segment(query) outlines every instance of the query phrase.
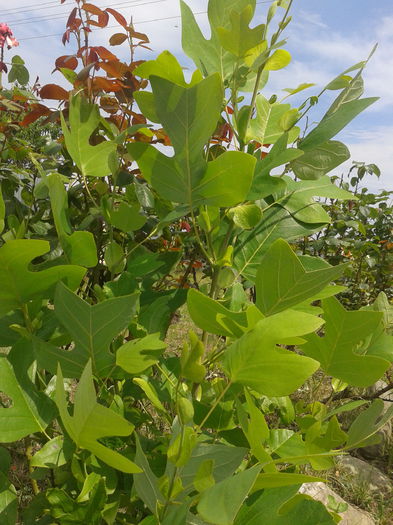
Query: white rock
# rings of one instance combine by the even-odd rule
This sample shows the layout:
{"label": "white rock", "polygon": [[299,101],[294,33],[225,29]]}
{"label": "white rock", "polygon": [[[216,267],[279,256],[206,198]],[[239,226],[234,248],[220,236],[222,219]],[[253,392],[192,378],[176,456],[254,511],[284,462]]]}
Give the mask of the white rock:
{"label": "white rock", "polygon": [[393,484],[389,477],[384,474],[377,468],[367,462],[357,458],[348,455],[346,456],[339,456],[336,460],[338,468],[351,476],[353,483],[368,487],[370,491],[386,493],[393,490]]}
{"label": "white rock", "polygon": [[[299,491],[310,496],[314,499],[321,502],[326,505],[328,502],[328,495],[332,496],[337,503],[348,503],[323,482],[317,482],[315,483],[311,483],[303,484]],[[375,522],[369,514],[354,507],[348,504],[348,509],[344,512],[339,514],[342,519],[339,525],[376,525]]]}

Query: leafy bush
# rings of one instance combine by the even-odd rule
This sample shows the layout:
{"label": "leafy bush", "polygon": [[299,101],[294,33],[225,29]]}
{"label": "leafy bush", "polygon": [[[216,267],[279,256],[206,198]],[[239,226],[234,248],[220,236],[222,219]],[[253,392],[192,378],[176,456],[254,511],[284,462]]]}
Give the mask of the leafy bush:
{"label": "leafy bush", "polygon": [[[146,62],[133,60],[138,47],[148,45],[148,36],[136,32],[117,11],[79,2],[69,17],[63,43],[76,36],[78,52],[58,58],[55,66],[71,84],[70,92],[57,85],[35,86],[33,93],[20,83],[0,93],[3,112],[1,181],[0,312],[1,380],[0,443],[0,515],[2,523],[17,523],[17,496],[13,471],[17,450],[28,460],[28,475],[34,494],[21,502],[19,523],[253,525],[262,519],[270,524],[334,524],[340,517],[297,491],[302,483],[320,479],[307,473],[308,466],[317,471],[332,467],[336,455],[375,442],[377,431],[393,416],[393,407],[384,413],[381,399],[344,402],[334,396],[334,389],[371,386],[389,370],[392,360],[391,307],[381,294],[371,308],[348,312],[335,297],[344,287],[332,284],[345,274],[347,265],[295,252],[290,244],[324,230],[326,245],[332,220],[336,228],[346,201],[360,210],[365,197],[335,183],[327,174],[350,157],[345,145],[332,139],[376,98],[362,98],[364,60],[341,74],[323,89],[340,93],[317,126],[303,134],[301,121],[320,100],[312,95],[296,108],[274,96],[268,100],[261,92],[274,72],[290,62],[282,34],[290,21],[291,0],[272,1],[266,23],[251,29],[255,0],[209,0],[210,39],[204,39],[188,6],[182,1],[183,48],[199,68],[186,80],[179,61],[167,51]],[[124,30],[111,36],[110,45],[129,44],[130,62],[122,63],[109,49],[89,44],[89,27],[106,27],[112,15]],[[182,337],[181,349],[168,349],[164,338],[176,312],[184,304],[196,328]],[[360,412],[348,428],[340,428],[341,415],[356,409]],[[61,111],[50,109],[35,97],[61,101]],[[312,86],[304,84],[286,91],[285,100]],[[333,199],[329,215],[319,198]]]}

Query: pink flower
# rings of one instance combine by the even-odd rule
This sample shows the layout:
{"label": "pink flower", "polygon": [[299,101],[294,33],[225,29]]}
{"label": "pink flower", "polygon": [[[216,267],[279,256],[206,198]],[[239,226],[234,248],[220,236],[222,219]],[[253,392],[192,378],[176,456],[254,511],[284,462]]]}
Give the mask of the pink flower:
{"label": "pink flower", "polygon": [[13,35],[12,31],[8,25],[4,23],[0,23],[0,48],[3,48],[6,43],[8,49],[10,49],[19,45],[19,43]]}

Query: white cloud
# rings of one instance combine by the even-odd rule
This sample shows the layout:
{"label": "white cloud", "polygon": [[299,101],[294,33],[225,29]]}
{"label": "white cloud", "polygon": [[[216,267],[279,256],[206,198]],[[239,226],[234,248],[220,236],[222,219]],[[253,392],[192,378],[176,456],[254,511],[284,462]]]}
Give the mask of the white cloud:
{"label": "white cloud", "polygon": [[367,163],[365,164],[375,163],[381,169],[381,176],[378,180],[375,176],[365,178],[362,185],[374,190],[380,189],[393,190],[393,171],[392,167],[393,155],[393,125],[375,127],[371,129],[354,129],[346,134],[346,138],[345,142],[351,153],[351,161],[340,167],[339,170],[345,173],[346,169],[350,167],[352,160]]}
{"label": "white cloud", "polygon": [[289,34],[290,38],[289,43],[294,50],[299,49],[306,55],[306,64],[312,64],[315,78],[333,78],[348,67],[362,60],[366,59],[376,42],[380,43],[363,74],[365,81],[367,95],[381,97],[380,102],[372,107],[371,112],[383,111],[389,106],[393,106],[393,55],[392,51],[393,45],[393,16],[388,16],[379,20],[371,21],[367,35],[348,32],[343,34],[321,26],[316,27],[314,23],[308,23],[308,19],[315,15],[303,11],[303,17],[307,23],[297,20]]}

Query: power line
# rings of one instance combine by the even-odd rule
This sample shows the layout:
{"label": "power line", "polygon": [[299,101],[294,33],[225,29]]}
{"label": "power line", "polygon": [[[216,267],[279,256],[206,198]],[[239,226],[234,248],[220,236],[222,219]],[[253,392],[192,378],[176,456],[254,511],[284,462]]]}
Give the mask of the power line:
{"label": "power line", "polygon": [[[134,25],[137,25],[149,23],[176,19],[180,19],[182,15],[174,15],[176,16],[164,17],[160,18],[143,20],[134,22]],[[55,33],[57,34],[41,35],[35,36],[18,39],[19,42],[36,39],[54,37],[63,36],[63,33]],[[257,5],[264,4],[270,4],[272,0],[262,0],[256,3]],[[195,12],[194,15],[198,15],[207,14],[207,11],[202,11],[198,12]],[[115,28],[120,26],[117,24],[111,26],[107,26],[106,29],[110,29]],[[98,28],[96,29],[92,29],[92,31],[96,31],[100,29]],[[165,0],[154,0],[160,2]]]}
{"label": "power line", "polygon": [[[61,13],[52,13],[57,16],[49,15],[47,18],[47,16],[25,20],[16,19],[15,21],[8,21],[7,23],[13,27],[20,25],[23,25],[31,23],[36,23],[54,20],[61,19],[66,19],[69,15],[70,11],[64,11]],[[106,7],[117,7],[125,5],[123,4],[129,4],[123,8],[134,6],[145,5],[145,3],[153,3],[151,2],[142,2],[138,4],[133,5],[140,0],[129,0],[120,3],[110,4],[106,5]],[[61,5],[57,7],[62,7]]]}
{"label": "power line", "polygon": [[[46,6],[50,5],[50,7],[62,7],[62,5],[57,1],[53,1],[49,2],[45,2],[38,4],[37,3],[35,7],[31,4],[28,6],[22,6],[18,8],[14,8],[2,10],[1,13],[6,13],[6,14],[12,11],[15,11],[16,13],[25,12],[27,11],[22,11],[27,8],[28,11],[32,10],[36,10],[37,6],[40,9],[45,9],[39,6]],[[64,5],[68,5],[73,2],[69,2],[71,3],[63,4]],[[56,5],[51,5],[54,4]]]}

